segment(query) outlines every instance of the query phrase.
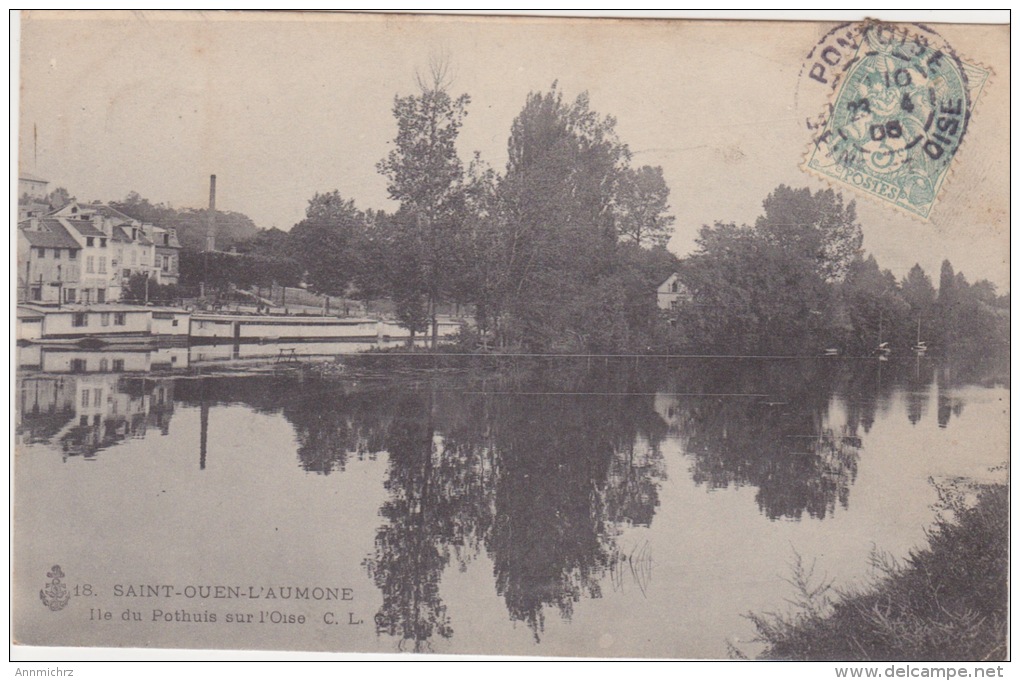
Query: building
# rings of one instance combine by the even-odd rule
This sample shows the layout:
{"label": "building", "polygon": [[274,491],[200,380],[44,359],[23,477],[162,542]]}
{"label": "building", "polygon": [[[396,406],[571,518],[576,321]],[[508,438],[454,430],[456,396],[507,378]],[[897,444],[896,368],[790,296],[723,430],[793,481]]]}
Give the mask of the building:
{"label": "building", "polygon": [[18,250],[17,273],[17,298],[19,302],[57,303],[77,301],[81,282],[82,246],[72,234],[72,227],[64,220],[57,218],[31,218],[18,224],[17,245]]}
{"label": "building", "polygon": [[38,217],[44,215],[50,211],[50,207],[46,199],[47,197],[48,181],[28,173],[21,173],[19,177],[18,200],[18,221],[31,217]]}
{"label": "building", "polygon": [[82,248],[78,300],[84,304],[109,302],[120,300],[122,287],[110,236],[90,221],[78,219],[66,219],[62,222],[69,227],[69,231]]}
{"label": "building", "polygon": [[19,173],[18,197],[26,197],[30,199],[46,199],[49,181],[26,172]]}
{"label": "building", "polygon": [[155,249],[154,258],[154,269],[157,282],[163,285],[175,285],[179,282],[181,244],[179,242],[175,229],[159,227],[145,224],[141,226],[145,235],[152,243]]}
{"label": "building", "polygon": [[674,318],[678,310],[681,303],[688,302],[692,299],[689,291],[679,279],[678,273],[673,273],[657,287],[657,304],[659,308]]}
{"label": "building", "polygon": [[181,247],[175,230],[144,223],[100,202],[82,203],[73,200],[52,214],[73,219],[87,220],[106,235],[111,244],[111,261],[117,270],[119,284],[123,289],[134,274],[143,273],[161,284],[177,284],[179,280],[180,253]]}

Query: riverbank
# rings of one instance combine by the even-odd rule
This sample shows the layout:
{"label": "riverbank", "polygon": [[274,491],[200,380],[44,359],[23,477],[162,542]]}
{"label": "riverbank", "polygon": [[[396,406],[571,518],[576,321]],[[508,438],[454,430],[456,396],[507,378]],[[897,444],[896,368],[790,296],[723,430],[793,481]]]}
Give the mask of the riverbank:
{"label": "riverbank", "polygon": [[902,565],[881,557],[874,559],[879,579],[866,587],[841,591],[832,596],[827,585],[813,585],[810,572],[797,565],[792,582],[799,590],[798,611],[792,615],[750,614],[765,649],[759,659],[891,661],[912,660],[943,661],[977,661],[1007,659],[1009,520],[1009,485],[996,484],[967,489],[956,483],[940,487],[940,514],[929,534],[929,546],[913,552]]}

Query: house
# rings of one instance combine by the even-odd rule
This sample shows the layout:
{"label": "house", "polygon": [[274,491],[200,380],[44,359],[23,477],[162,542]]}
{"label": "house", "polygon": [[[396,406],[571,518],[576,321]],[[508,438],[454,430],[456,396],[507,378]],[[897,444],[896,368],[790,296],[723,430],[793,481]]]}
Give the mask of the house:
{"label": "house", "polygon": [[120,300],[121,295],[121,284],[110,236],[90,221],[79,219],[63,219],[62,224],[68,227],[68,231],[81,247],[78,300],[84,303],[103,303]]}
{"label": "house", "polygon": [[18,253],[17,270],[17,300],[21,302],[56,303],[76,301],[80,286],[80,274],[82,247],[72,234],[70,225],[66,221],[56,218],[32,218],[18,223],[17,242]]}
{"label": "house", "polygon": [[18,192],[18,221],[31,217],[38,217],[50,211],[50,207],[46,200],[47,195],[48,181],[28,173],[20,173],[19,177]]}
{"label": "house", "polygon": [[657,287],[657,304],[659,308],[672,316],[678,311],[680,304],[691,300],[691,295],[689,291],[679,279],[678,273],[673,273]]}
{"label": "house", "polygon": [[27,197],[31,199],[45,199],[47,195],[48,180],[43,179],[27,172],[23,172],[19,174],[18,193],[19,197]]}
{"label": "house", "polygon": [[154,246],[154,270],[157,282],[163,285],[176,285],[179,280],[180,252],[182,247],[178,239],[176,230],[172,228],[165,228],[147,224],[142,224],[141,229]]}
{"label": "house", "polygon": [[160,284],[178,284],[181,247],[175,229],[159,227],[139,221],[102,202],[82,203],[72,201],[55,211],[53,215],[90,221],[98,229],[106,234],[112,243],[112,262],[118,273],[121,286],[125,288],[131,276],[142,272]]}

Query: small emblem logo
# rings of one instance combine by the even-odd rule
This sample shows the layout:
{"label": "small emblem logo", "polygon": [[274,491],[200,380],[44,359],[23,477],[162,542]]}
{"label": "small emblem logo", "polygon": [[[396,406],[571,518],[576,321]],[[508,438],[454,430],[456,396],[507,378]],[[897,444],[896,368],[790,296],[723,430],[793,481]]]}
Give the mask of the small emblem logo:
{"label": "small emblem logo", "polygon": [[46,576],[51,580],[40,592],[40,598],[45,606],[52,611],[58,611],[63,609],[69,601],[70,595],[66,586],[62,581],[65,576],[59,565],[54,565]]}

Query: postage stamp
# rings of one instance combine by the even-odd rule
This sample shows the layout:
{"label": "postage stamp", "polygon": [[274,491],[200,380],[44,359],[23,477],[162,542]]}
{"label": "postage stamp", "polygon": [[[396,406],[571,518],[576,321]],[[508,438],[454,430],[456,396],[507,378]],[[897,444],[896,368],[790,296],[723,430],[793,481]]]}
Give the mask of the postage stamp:
{"label": "postage stamp", "polygon": [[963,60],[938,34],[926,27],[871,23],[849,32],[839,46],[855,48],[846,61],[835,46],[818,51],[818,61],[807,74],[822,83],[826,65],[833,67],[844,61],[842,75],[833,77],[833,95],[827,111],[821,118],[804,165],[804,169],[927,220],[963,141],[978,97],[990,74],[989,70]]}

